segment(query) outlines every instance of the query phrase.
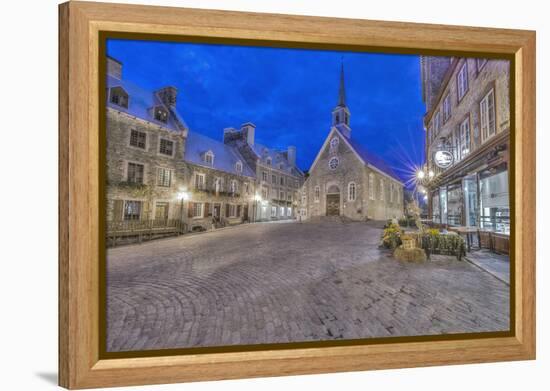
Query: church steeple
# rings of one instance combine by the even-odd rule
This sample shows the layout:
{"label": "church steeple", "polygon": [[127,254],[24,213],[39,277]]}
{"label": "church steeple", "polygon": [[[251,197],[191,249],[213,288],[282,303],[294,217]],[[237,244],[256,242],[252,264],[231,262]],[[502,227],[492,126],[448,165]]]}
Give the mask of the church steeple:
{"label": "church steeple", "polygon": [[349,124],[350,116],[350,112],[346,104],[345,81],[343,60],[341,64],[340,79],[338,99],[338,105],[333,109],[332,114],[332,125],[338,128],[343,135],[349,138],[351,135],[351,129]]}
{"label": "church steeple", "polygon": [[346,105],[345,82],[344,79],[344,70],[343,61],[341,64],[340,80],[339,93],[338,105],[336,106],[345,107]]}

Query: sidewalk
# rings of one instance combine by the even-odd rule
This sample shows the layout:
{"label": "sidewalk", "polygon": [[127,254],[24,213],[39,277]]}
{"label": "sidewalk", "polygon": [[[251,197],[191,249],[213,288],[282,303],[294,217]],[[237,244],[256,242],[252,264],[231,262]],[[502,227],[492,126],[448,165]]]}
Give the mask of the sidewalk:
{"label": "sidewalk", "polygon": [[488,250],[479,250],[466,253],[466,260],[483,270],[509,285],[510,283],[510,259],[508,255],[496,254]]}

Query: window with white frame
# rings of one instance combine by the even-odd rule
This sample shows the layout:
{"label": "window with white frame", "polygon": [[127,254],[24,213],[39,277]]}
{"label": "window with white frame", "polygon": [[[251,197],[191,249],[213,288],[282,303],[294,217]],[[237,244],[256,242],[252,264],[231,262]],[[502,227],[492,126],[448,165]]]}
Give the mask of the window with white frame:
{"label": "window with white frame", "polygon": [[380,196],[380,200],[384,200],[384,180],[382,179],[380,179],[379,184]]}
{"label": "window with white frame", "polygon": [[457,81],[458,99],[461,100],[468,90],[468,74],[467,61],[465,60],[458,73],[457,77]]}
{"label": "window with white frame", "polygon": [[124,202],[124,208],[123,219],[127,221],[130,220],[140,220],[141,218],[142,205],[142,201],[138,201],[128,200]]}
{"label": "window with white frame", "polygon": [[154,119],[161,122],[166,123],[168,122],[168,111],[167,111],[163,108],[159,106],[154,108]]}
{"label": "window with white frame", "polygon": [[238,193],[238,184],[236,180],[231,180],[230,185],[230,191],[233,195],[234,194]]}
{"label": "window with white frame", "polygon": [[369,198],[370,200],[374,200],[375,198],[374,179],[374,175],[375,174],[371,173],[369,175]]}
{"label": "window with white frame", "polygon": [[280,191],[279,194],[279,198],[280,200],[284,200],[285,199],[285,195],[284,191]]}
{"label": "window with white frame", "polygon": [[146,150],[146,133],[135,129],[131,129],[130,134],[130,143],[129,141],[130,146]]}
{"label": "window with white frame", "polygon": [[271,191],[271,198],[275,200],[276,198],[277,200],[278,192],[276,188],[272,188]]}
{"label": "window with white frame", "polygon": [[238,173],[242,173],[243,169],[243,165],[242,162],[238,161],[237,163],[236,161],[235,168]]}
{"label": "window with white frame", "polygon": [[450,119],[451,115],[451,96],[448,92],[443,101],[443,122],[445,123]]}
{"label": "window with white frame", "polygon": [[127,181],[131,183],[142,184],[144,183],[144,165],[138,163],[128,162],[127,171]]}
{"label": "window with white frame", "polygon": [[204,204],[195,202],[192,207],[192,217],[195,218],[202,218],[203,216],[203,205]]}
{"label": "window with white frame", "polygon": [[457,162],[461,159],[460,150],[460,128],[456,128],[452,133],[453,153],[454,161]]}
{"label": "window with white frame", "polygon": [[273,184],[277,184],[278,180],[277,181],[277,176],[273,174],[272,175],[271,183]]}
{"label": "window with white frame", "polygon": [[201,173],[195,173],[194,180],[194,185],[195,189],[201,190],[205,188],[205,174]]}
{"label": "window with white frame", "polygon": [[173,156],[174,152],[174,142],[171,140],[160,138],[159,145],[159,153],[168,156]]}
{"label": "window with white frame", "polygon": [[460,151],[461,158],[463,158],[469,154],[470,150],[470,120],[469,115],[460,125],[460,146],[461,150]]}
{"label": "window with white frame", "polygon": [[157,170],[157,186],[166,187],[171,187],[172,172],[171,170],[166,168],[158,167]]}
{"label": "window with white frame", "polygon": [[287,194],[287,201],[292,201],[292,192],[289,191]]}
{"label": "window with white frame", "polygon": [[249,194],[250,192],[250,186],[249,182],[244,182],[243,185],[243,191],[245,194]]}
{"label": "window with white frame", "polygon": [[438,136],[441,126],[440,116],[440,112],[439,110],[435,113],[434,118],[434,138]]}
{"label": "window with white frame", "polygon": [[229,217],[236,217],[236,205],[232,204],[230,204],[228,205],[229,211]]}
{"label": "window with white frame", "polygon": [[121,87],[117,86],[110,89],[110,102],[121,107],[128,108],[129,97],[126,91]]}
{"label": "window with white frame", "polygon": [[486,140],[495,135],[496,131],[495,116],[494,91],[492,88],[485,96],[480,103],[480,118],[481,128],[482,142]]}
{"label": "window with white frame", "polygon": [[204,156],[204,160],[206,164],[213,165],[214,157],[214,153],[211,151],[207,151]]}
{"label": "window with white frame", "polygon": [[262,180],[266,182],[268,181],[268,173],[266,171],[262,171]]}
{"label": "window with white frame", "polygon": [[261,195],[264,200],[268,198],[268,189],[266,187],[262,187],[261,191]]}
{"label": "window with white frame", "polygon": [[283,175],[282,177],[281,175],[280,180],[279,182],[280,186],[284,186],[285,182]]}
{"label": "window with white frame", "polygon": [[315,186],[314,191],[314,200],[315,202],[319,202],[320,198],[320,186]]}
{"label": "window with white frame", "polygon": [[266,164],[270,166],[271,166],[272,162],[272,158],[270,157],[269,156],[266,160]]}
{"label": "window with white frame", "polygon": [[355,182],[350,182],[348,185],[348,201],[355,201],[356,199],[356,186]]}

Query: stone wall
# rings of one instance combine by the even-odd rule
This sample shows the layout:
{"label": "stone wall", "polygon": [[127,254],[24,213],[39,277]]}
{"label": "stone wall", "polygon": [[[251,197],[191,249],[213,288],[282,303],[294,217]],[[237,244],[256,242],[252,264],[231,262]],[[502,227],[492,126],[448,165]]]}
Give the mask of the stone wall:
{"label": "stone wall", "polygon": [[[470,118],[470,153],[482,145],[480,123],[480,102],[489,91],[494,87],[495,99],[496,134],[510,130],[510,113],[509,88],[510,78],[509,61],[499,60],[489,60],[479,71],[474,58],[461,58],[453,69],[446,85],[442,86],[444,90],[440,100],[434,104],[434,112],[442,109],[442,100],[449,92],[451,101],[451,116],[443,125],[443,113],[440,114],[442,123],[441,130],[428,147],[429,166],[436,172],[441,172],[432,162],[433,153],[437,150],[440,137],[448,137],[466,118]],[[457,75],[463,63],[467,62],[469,89],[459,102],[457,88]],[[434,120],[434,114],[426,118],[426,128],[430,127]]]}
{"label": "stone wall", "polygon": [[[179,218],[181,212],[177,198],[178,191],[185,185],[186,167],[183,162],[184,138],[181,133],[169,130],[143,120],[137,119],[115,109],[107,108],[107,117],[106,159],[107,167],[107,221],[122,219],[121,210],[117,209],[115,214],[115,200],[131,200],[143,202],[142,219],[154,219],[157,202],[168,202],[168,219]],[[128,162],[144,164],[144,176],[143,185],[127,183],[127,176]],[[146,133],[146,148],[142,149],[130,146],[130,137],[131,129],[135,129]],[[165,138],[174,142],[175,154],[171,157],[159,154],[159,138]],[[160,167],[171,170],[171,182],[169,187],[162,187],[157,185],[157,170]]]}
{"label": "stone wall", "polygon": [[[201,226],[206,229],[211,229],[213,222],[214,205],[219,203],[221,216],[227,224],[237,224],[243,222],[244,218],[244,210],[248,207],[248,220],[252,222],[252,215],[253,199],[255,192],[255,185],[254,178],[251,178],[228,173],[214,169],[188,163],[187,165],[189,174],[186,181],[185,186],[188,191],[190,198],[185,204],[184,219],[186,220],[190,230],[197,226]],[[188,214],[193,202],[203,203],[203,218],[192,217]],[[230,217],[226,215],[226,210],[228,204],[240,206],[240,216]],[[205,174],[205,184],[203,189],[196,189],[194,182],[195,174]],[[232,180],[237,181],[237,192],[231,194],[230,185]],[[215,179],[221,179],[221,185],[216,193]],[[246,184],[248,184],[248,190],[246,190]]]}

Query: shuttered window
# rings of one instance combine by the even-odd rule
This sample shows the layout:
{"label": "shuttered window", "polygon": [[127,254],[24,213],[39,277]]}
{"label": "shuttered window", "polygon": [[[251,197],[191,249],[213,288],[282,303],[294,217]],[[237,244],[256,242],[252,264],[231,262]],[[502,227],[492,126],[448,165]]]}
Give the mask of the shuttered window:
{"label": "shuttered window", "polygon": [[157,186],[166,187],[170,187],[171,185],[171,181],[172,171],[169,169],[159,167],[158,169],[157,167]]}
{"label": "shuttered window", "polygon": [[496,134],[495,118],[494,91],[495,90],[491,90],[482,100],[480,103],[481,133],[482,137],[482,141],[484,141]]}

